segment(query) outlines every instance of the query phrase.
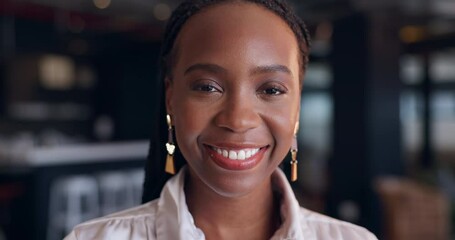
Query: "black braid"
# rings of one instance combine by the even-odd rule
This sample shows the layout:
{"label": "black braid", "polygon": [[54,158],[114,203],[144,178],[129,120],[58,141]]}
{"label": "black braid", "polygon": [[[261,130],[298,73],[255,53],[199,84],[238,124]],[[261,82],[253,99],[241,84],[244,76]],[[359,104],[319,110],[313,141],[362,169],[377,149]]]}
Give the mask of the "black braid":
{"label": "black braid", "polygon": [[[161,94],[160,112],[157,127],[157,135],[152,137],[147,161],[142,201],[145,202],[158,198],[161,191],[165,183],[171,176],[165,173],[164,169],[166,154],[165,145],[167,141],[167,128],[165,120],[166,111],[165,107],[164,86],[164,77],[171,76],[171,70],[175,60],[175,54],[176,50],[174,45],[178,34],[188,19],[204,8],[221,3],[234,2],[251,2],[264,7],[275,13],[283,19],[293,31],[298,41],[301,58],[301,72],[303,73],[308,62],[310,45],[310,36],[304,23],[294,12],[285,0],[186,0],[177,7],[172,14],[166,27],[160,57],[161,70],[160,74]],[[176,172],[186,163],[177,147],[175,155]]]}

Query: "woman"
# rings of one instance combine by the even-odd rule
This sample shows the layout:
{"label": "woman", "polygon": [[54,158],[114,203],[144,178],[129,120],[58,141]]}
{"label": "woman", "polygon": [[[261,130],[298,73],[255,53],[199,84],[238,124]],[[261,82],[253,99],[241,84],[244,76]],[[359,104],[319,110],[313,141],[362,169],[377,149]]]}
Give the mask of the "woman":
{"label": "woman", "polygon": [[[309,39],[304,25],[282,0],[195,0],[183,2],[174,12],[166,31],[162,55],[163,63],[162,69],[165,92],[164,110],[167,114],[168,128],[162,124],[161,129],[168,131],[168,136],[152,144],[144,187],[144,201],[153,200],[138,207],[78,225],[66,239],[259,239],[358,240],[377,239],[363,228],[314,213],[299,206],[284,174],[278,167],[291,149],[292,179],[296,179],[296,138],[300,107],[300,96],[305,68],[308,60]],[[170,179],[163,171],[174,173],[174,166],[179,173]]]}

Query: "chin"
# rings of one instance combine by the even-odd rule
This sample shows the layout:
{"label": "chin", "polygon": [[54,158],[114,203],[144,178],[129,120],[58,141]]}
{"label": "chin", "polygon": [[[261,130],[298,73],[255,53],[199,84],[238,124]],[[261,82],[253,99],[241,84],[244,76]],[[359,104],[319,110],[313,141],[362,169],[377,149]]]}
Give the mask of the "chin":
{"label": "chin", "polygon": [[241,198],[248,195],[252,192],[261,184],[258,180],[248,179],[249,180],[241,179],[235,179],[229,178],[231,179],[225,179],[221,180],[211,181],[204,182],[207,186],[221,197],[230,198]]}
{"label": "chin", "polygon": [[[252,169],[247,171],[212,171],[208,174],[197,175],[201,182],[205,185],[211,190],[218,195],[225,198],[241,198],[250,194],[261,188],[266,182],[270,177],[274,169]],[[203,173],[207,173],[209,171],[202,171]]]}

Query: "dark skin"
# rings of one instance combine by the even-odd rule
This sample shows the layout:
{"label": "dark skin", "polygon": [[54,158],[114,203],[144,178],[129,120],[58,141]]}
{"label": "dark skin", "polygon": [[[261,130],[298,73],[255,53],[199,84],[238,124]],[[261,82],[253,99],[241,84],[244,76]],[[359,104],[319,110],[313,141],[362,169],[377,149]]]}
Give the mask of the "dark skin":
{"label": "dark skin", "polygon": [[[289,150],[298,120],[300,107],[300,76],[299,49],[293,32],[281,18],[263,7],[250,3],[223,3],[203,10],[189,19],[180,32],[174,47],[177,50],[171,76],[166,77],[166,102],[167,110],[173,121],[178,145],[188,164],[189,173],[185,187],[186,201],[197,226],[203,231],[207,239],[269,239],[280,225],[279,209],[272,190],[271,176],[283,159]],[[252,168],[236,170],[227,169],[217,164],[213,159],[212,147],[236,151],[244,149],[259,149],[262,153],[259,161]]]}

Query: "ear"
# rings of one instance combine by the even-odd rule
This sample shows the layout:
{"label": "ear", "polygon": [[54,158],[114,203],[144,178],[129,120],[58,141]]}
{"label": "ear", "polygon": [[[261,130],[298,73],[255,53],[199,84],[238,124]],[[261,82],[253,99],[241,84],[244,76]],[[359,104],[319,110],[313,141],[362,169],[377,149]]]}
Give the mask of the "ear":
{"label": "ear", "polygon": [[165,101],[167,114],[172,115],[173,111],[172,107],[173,89],[173,84],[172,80],[168,77],[166,77],[164,82],[165,86]]}

